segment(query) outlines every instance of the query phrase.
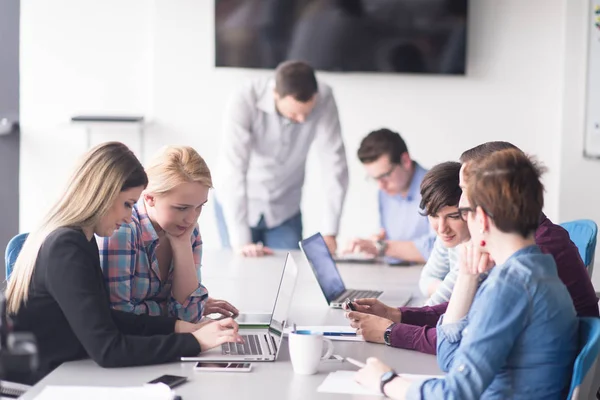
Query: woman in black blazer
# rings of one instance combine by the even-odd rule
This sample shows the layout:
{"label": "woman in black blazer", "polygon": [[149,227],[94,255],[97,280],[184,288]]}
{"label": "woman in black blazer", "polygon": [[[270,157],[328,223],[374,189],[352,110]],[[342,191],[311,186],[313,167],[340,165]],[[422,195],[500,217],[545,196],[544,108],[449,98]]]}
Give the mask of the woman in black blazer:
{"label": "woman in black blazer", "polygon": [[17,377],[17,381],[32,384],[64,362],[90,357],[102,367],[118,367],[153,364],[175,361],[184,356],[192,356],[226,342],[241,342],[237,324],[230,318],[215,322],[193,324],[169,317],[138,315],[111,309],[101,269],[95,236],[110,236],[121,224],[130,222],[132,208],[148,182],[144,169],[133,153],[123,143],[109,142],[95,147],[83,159],[71,179],[66,191],[44,219],[39,229],[30,234],[15,264],[6,292],[8,313],[13,318],[15,331],[30,331],[35,335],[39,349],[40,369],[34,376]]}

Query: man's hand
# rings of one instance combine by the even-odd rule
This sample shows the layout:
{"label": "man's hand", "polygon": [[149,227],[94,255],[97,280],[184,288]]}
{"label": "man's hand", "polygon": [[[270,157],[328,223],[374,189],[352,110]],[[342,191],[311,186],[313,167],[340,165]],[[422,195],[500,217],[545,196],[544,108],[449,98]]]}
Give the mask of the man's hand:
{"label": "man's hand", "polygon": [[220,314],[223,318],[228,317],[236,317],[239,313],[238,309],[226,301],[222,300],[219,300],[209,297],[206,302],[203,311],[203,315],[207,316],[211,314]]}
{"label": "man's hand", "polygon": [[369,254],[374,256],[378,256],[378,251],[374,241],[369,240],[356,238],[356,239],[351,240],[348,244],[346,248],[343,252],[344,254],[353,253],[364,253]]}
{"label": "man's hand", "polygon": [[328,248],[330,253],[333,255],[335,255],[337,251],[337,244],[336,237],[331,235],[325,235],[327,236],[323,236],[323,237]]}
{"label": "man's hand", "polygon": [[369,342],[380,343],[384,343],[384,336],[385,330],[394,322],[388,319],[376,316],[353,311],[347,314],[347,318],[351,321],[351,326],[357,329],[357,334],[362,335],[365,340]]}
{"label": "man's hand", "polygon": [[[363,298],[353,300],[352,302],[357,312],[368,314],[384,318],[392,321],[397,323],[401,323],[401,311],[397,308],[388,306],[380,301],[374,298]],[[346,311],[352,311],[347,309],[345,303],[343,307]]]}
{"label": "man's hand", "polygon": [[371,241],[375,242],[380,240],[384,240],[386,237],[386,233],[385,229],[381,228],[379,233],[372,235],[370,239]]}
{"label": "man's hand", "polygon": [[261,242],[254,244],[248,244],[238,249],[238,253],[246,257],[260,257],[268,255],[272,255],[274,254],[273,250],[268,247],[264,246]]}

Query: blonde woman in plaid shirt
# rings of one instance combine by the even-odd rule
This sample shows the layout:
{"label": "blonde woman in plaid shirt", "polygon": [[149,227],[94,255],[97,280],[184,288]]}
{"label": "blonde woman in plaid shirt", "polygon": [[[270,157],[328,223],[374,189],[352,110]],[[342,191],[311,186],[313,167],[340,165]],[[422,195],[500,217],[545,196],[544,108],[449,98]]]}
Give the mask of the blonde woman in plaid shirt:
{"label": "blonde woman in plaid shirt", "polygon": [[102,268],[110,294],[111,306],[116,309],[141,314],[173,316],[189,322],[198,322],[204,315],[218,313],[228,317],[237,314],[238,310],[227,302],[209,298],[207,289],[201,283],[202,240],[197,222],[212,185],[211,173],[205,161],[193,148],[185,146],[170,146],[163,149],[146,167],[149,181],[148,187],[134,206],[131,223],[122,225],[111,237],[103,238],[98,242]]}

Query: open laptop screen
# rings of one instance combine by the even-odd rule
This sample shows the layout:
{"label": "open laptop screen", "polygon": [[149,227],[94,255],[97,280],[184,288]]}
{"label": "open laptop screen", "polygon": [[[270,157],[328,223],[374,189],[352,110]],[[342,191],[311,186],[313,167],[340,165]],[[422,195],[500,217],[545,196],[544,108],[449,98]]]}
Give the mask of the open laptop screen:
{"label": "open laptop screen", "polygon": [[318,233],[300,242],[301,247],[305,255],[315,274],[317,280],[329,304],[338,298],[346,289],[341,277],[338,271],[337,267],[321,234]]}
{"label": "open laptop screen", "polygon": [[272,316],[269,328],[270,332],[280,337],[281,337],[287,320],[290,308],[297,279],[297,267],[291,255],[288,253],[286,259],[282,276],[275,302]]}

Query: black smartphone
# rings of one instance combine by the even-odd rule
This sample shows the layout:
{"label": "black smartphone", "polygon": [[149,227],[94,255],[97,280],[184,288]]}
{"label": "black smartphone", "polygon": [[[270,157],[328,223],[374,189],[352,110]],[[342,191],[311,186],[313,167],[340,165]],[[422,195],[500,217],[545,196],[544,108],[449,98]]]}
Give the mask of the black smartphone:
{"label": "black smartphone", "polygon": [[356,311],[356,309],[354,305],[350,299],[348,298],[345,303],[347,309],[348,309],[352,311]]}
{"label": "black smartphone", "polygon": [[147,383],[151,383],[149,384],[161,383],[165,384],[171,388],[177,387],[178,386],[186,382],[188,378],[183,376],[167,375],[163,375]]}

